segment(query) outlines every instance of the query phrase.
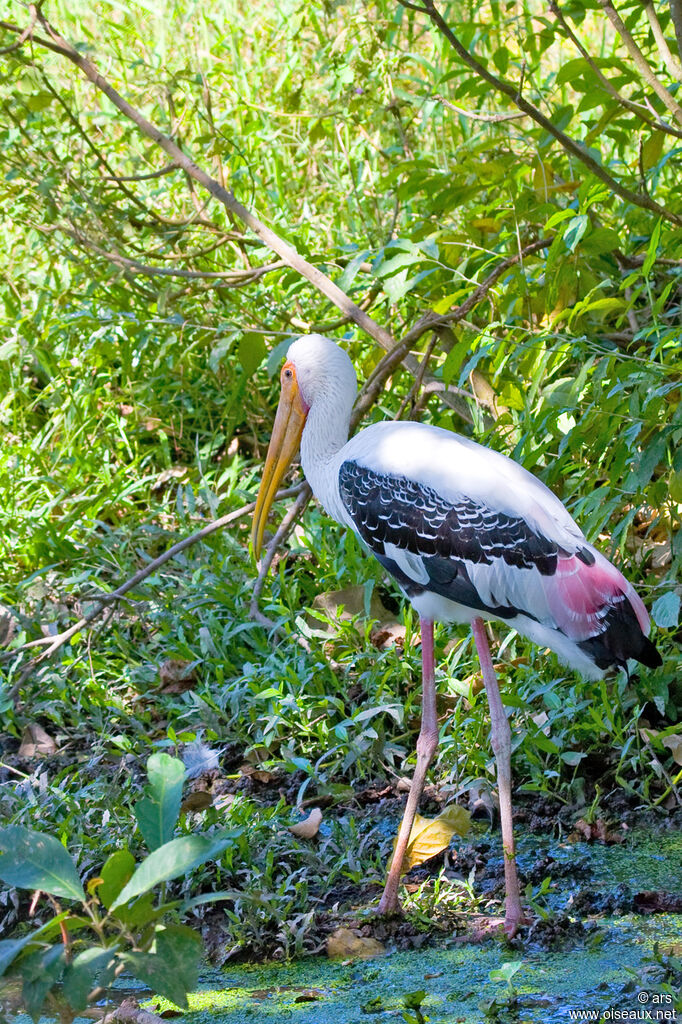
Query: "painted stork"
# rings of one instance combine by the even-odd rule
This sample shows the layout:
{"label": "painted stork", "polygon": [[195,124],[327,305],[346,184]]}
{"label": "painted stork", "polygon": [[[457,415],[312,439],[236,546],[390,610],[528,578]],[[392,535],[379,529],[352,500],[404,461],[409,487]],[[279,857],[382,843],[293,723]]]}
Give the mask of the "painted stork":
{"label": "painted stork", "polygon": [[417,743],[417,764],[380,906],[380,913],[396,912],[401,869],[426,773],[438,745],[433,640],[433,620],[471,624],[490,708],[492,746],[496,758],[506,887],[505,930],[512,937],[524,921],[516,869],[511,806],[511,736],[492,662],[484,620],[501,620],[542,647],[552,648],[563,662],[593,680],[613,666],[625,667],[631,657],[652,668],[662,661],[648,638],[649,620],[644,604],[622,574],[589,543],[557,497],[533,475],[503,455],[449,431],[416,422],[383,422],[371,425],[348,440],[349,421],[357,389],[355,370],[347,354],[328,338],[314,334],[293,341],[281,372],[282,390],[254,513],[252,536],[254,552],[258,558],[268,512],[281,479],[300,446],[302,468],[316,498],[335,520],[353,530],[394,578],[419,614],[422,640],[423,691],[421,728]]}

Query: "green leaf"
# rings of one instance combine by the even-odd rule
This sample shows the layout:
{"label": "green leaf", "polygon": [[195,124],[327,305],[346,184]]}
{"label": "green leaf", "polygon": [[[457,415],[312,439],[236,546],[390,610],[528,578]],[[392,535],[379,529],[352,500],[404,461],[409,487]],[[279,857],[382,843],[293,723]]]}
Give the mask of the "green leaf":
{"label": "green leaf", "polygon": [[147,762],[148,784],[145,790],[145,798],[135,806],[134,813],[145,842],[151,852],[171,839],[178,819],[182,797],[182,789],[186,771],[183,762],[165,753],[151,755]]}
{"label": "green leaf", "polygon": [[657,626],[661,628],[673,628],[677,626],[679,621],[680,606],[681,602],[680,595],[674,591],[671,591],[658,598],[653,604],[651,611],[652,618]]}
{"label": "green leaf", "polygon": [[267,349],[263,338],[261,334],[256,332],[245,332],[242,336],[239,343],[237,352],[239,361],[247,376],[253,375],[260,365],[267,354]]}
{"label": "green leaf", "polygon": [[125,953],[124,958],[137,978],[143,981],[156,993],[170,1000],[183,1009],[187,1008],[187,993],[196,987],[202,950],[202,944],[200,936],[190,928],[182,926],[170,926],[157,931],[152,951],[148,953]]}
{"label": "green leaf", "polygon": [[642,272],[645,277],[650,273],[657,256],[658,247],[661,233],[662,219],[659,218],[652,233],[647,249],[647,253],[643,265]]}
{"label": "green leaf", "polygon": [[68,911],[65,911],[55,917],[50,919],[43,925],[22,938],[5,940],[0,940],[0,978],[14,962],[21,951],[31,943],[39,940],[39,936],[48,930],[57,926],[66,918],[70,916]]}
{"label": "green leaf", "polygon": [[35,1022],[39,1019],[46,996],[59,979],[65,964],[65,950],[63,945],[59,943],[45,950],[41,950],[21,962],[21,972],[24,980],[22,988],[22,997],[25,1008]]}
{"label": "green leaf", "polygon": [[570,253],[574,251],[589,226],[589,217],[585,214],[581,214],[572,218],[565,230],[563,237],[565,243]]}
{"label": "green leaf", "polygon": [[107,986],[113,980],[116,963],[116,953],[112,950],[99,947],[91,947],[78,954],[70,965],[66,968],[62,981],[63,991],[69,1003],[74,1010],[79,1011],[85,1009],[88,1003],[88,994],[98,985]]}
{"label": "green leaf", "polygon": [[39,889],[52,895],[85,902],[86,896],[72,859],[60,842],[52,836],[18,826],[10,826],[0,831],[0,879],[8,885],[35,890]]}
{"label": "green leaf", "polygon": [[195,867],[209,860],[217,858],[236,836],[235,832],[212,835],[197,835],[182,837],[171,841],[154,850],[138,867],[132,877],[111,906],[112,910],[127,903],[135,897],[150,890],[161,883],[187,873]]}
{"label": "green leaf", "polygon": [[102,882],[97,889],[97,895],[106,908],[110,908],[112,904],[121,891],[123,887],[131,878],[135,868],[135,859],[128,849],[123,849],[114,852],[106,861],[101,871]]}
{"label": "green leaf", "polygon": [[576,766],[587,756],[584,752],[574,751],[566,751],[561,753],[561,759],[567,764],[571,766]]}
{"label": "green leaf", "polygon": [[358,273],[361,266],[370,254],[370,250],[362,250],[353,257],[346,266],[336,282],[336,283],[343,291],[347,291]]}
{"label": "green leaf", "polygon": [[0,941],[0,978],[5,973],[7,969],[13,962],[19,952],[35,939],[34,934],[30,934],[20,939],[12,939]]}

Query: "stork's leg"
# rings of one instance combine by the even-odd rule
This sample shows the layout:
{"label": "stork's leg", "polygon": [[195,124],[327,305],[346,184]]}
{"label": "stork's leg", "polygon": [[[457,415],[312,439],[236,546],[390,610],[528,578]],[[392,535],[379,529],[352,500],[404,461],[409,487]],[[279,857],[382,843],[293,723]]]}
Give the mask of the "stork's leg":
{"label": "stork's leg", "polygon": [[492,747],[496,758],[502,838],[503,844],[506,899],[505,916],[505,931],[509,937],[513,937],[521,924],[525,923],[525,918],[522,910],[516,864],[512,816],[511,787],[511,730],[504,709],[487,639],[484,622],[479,617],[472,621],[472,629],[479,658],[490,710]]}
{"label": "stork's leg", "polygon": [[379,906],[379,913],[395,913],[398,909],[398,892],[403,861],[408,844],[419,800],[422,792],[427,771],[438,745],[438,725],[437,721],[433,637],[433,621],[420,619],[421,635],[423,679],[422,684],[422,713],[420,733],[417,742],[417,762],[400,828],[391,866]]}

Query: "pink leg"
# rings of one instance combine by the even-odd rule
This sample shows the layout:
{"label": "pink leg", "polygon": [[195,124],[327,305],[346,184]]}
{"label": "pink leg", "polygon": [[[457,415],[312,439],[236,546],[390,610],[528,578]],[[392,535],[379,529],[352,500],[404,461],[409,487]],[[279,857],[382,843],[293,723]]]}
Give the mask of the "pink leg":
{"label": "pink leg", "polygon": [[399,909],[398,892],[403,861],[408,844],[419,800],[423,789],[426,773],[435,753],[438,743],[438,726],[437,719],[433,640],[433,621],[420,619],[422,651],[423,683],[421,730],[417,742],[417,762],[399,832],[393,859],[378,909],[381,914],[395,913]]}
{"label": "pink leg", "polygon": [[515,856],[515,848],[513,832],[511,790],[511,731],[503,705],[492,661],[484,623],[479,617],[472,621],[472,629],[479,658],[490,709],[492,746],[496,758],[504,861],[506,900],[505,931],[509,937],[513,937],[521,924],[526,923],[521,904]]}

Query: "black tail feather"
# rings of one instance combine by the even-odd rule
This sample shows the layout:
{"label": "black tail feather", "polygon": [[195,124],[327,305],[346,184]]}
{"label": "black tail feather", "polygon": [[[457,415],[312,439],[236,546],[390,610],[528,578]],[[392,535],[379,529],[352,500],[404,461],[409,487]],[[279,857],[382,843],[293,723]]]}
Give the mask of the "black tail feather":
{"label": "black tail feather", "polygon": [[612,607],[604,621],[605,628],[597,635],[577,644],[593,660],[597,667],[604,670],[614,666],[626,667],[628,659],[633,659],[652,669],[662,665],[662,659],[653,642],[644,635],[640,627],[635,614],[629,602],[625,599]]}

